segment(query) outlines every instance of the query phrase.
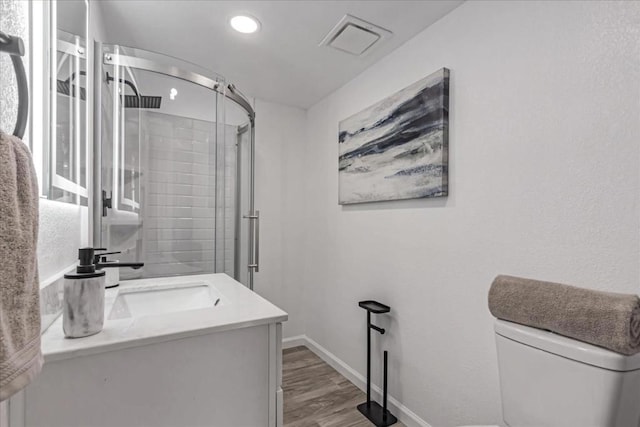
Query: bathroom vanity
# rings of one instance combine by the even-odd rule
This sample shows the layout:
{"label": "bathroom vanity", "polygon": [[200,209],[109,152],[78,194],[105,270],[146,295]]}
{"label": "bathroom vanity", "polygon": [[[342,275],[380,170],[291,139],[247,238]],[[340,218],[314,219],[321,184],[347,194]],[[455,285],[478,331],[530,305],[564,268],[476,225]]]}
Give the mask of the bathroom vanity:
{"label": "bathroom vanity", "polygon": [[60,318],[41,336],[45,363],[42,373],[20,396],[24,410],[22,420],[12,420],[11,427],[68,427],[167,426],[273,427],[282,425],[281,354],[281,322],[288,320],[286,313],[225,274],[200,275],[127,281],[118,288],[107,290],[104,330],[96,335],[78,339],[65,339]]}

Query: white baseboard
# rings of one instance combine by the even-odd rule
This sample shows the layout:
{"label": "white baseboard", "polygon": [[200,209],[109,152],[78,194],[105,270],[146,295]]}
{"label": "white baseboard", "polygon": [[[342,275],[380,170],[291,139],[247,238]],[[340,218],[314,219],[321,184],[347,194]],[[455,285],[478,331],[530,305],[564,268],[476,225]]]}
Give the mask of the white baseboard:
{"label": "white baseboard", "polygon": [[[282,348],[290,348],[303,345],[308,348],[319,357],[351,382],[361,390],[366,391],[366,378],[329,351],[313,340],[305,335],[301,335],[283,339]],[[404,424],[408,427],[431,427],[431,425],[422,419],[416,414],[390,395],[388,397],[388,405],[391,412]],[[372,384],[372,395],[377,401],[381,401],[382,391],[378,386]]]}
{"label": "white baseboard", "polygon": [[9,401],[0,401],[0,427],[9,427],[8,405]]}
{"label": "white baseboard", "polygon": [[307,346],[307,339],[305,335],[300,335],[292,337],[286,338],[282,340],[282,348],[284,349],[296,347],[301,346]]}

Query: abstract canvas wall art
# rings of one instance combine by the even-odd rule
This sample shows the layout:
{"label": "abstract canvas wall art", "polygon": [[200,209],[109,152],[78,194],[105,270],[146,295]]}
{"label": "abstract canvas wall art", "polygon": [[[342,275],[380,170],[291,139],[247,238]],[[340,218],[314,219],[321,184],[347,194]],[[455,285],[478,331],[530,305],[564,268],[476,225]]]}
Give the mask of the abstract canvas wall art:
{"label": "abstract canvas wall art", "polygon": [[348,204],[390,200],[448,196],[448,119],[449,97],[449,70],[444,68],[432,74],[339,123],[339,204]]}

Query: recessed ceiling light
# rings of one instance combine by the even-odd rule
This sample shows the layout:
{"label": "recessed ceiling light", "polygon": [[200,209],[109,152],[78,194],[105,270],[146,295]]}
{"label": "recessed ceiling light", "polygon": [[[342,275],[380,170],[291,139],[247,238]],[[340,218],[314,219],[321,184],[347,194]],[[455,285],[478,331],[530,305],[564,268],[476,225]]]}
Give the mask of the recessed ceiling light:
{"label": "recessed ceiling light", "polygon": [[260,24],[258,20],[252,17],[245,15],[238,15],[231,18],[230,23],[233,29],[239,32],[247,34],[253,33],[259,30]]}
{"label": "recessed ceiling light", "polygon": [[170,100],[174,100],[178,93],[177,89],[173,88],[171,88],[170,93]]}

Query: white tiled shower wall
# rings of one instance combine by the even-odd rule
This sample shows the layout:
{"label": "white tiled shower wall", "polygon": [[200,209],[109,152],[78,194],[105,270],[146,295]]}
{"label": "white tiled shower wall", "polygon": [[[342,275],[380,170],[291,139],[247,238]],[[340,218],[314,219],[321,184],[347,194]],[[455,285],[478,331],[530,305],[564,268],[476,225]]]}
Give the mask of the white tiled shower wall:
{"label": "white tiled shower wall", "polygon": [[210,122],[147,111],[141,117],[141,136],[148,148],[148,161],[146,187],[146,204],[143,208],[144,214],[144,247],[145,277],[183,274],[210,273],[215,271],[215,257],[224,256],[224,272],[233,276],[234,257],[236,153],[236,126],[225,126],[225,159],[224,182],[225,193],[224,246],[215,248],[216,230],[215,224],[216,210],[216,146],[215,142],[216,126]]}

